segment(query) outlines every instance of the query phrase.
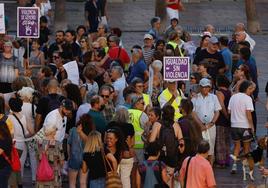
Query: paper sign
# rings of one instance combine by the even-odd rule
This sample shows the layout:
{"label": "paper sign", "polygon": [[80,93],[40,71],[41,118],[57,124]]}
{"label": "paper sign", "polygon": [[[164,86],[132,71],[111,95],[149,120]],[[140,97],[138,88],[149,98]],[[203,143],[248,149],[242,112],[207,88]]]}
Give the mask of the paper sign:
{"label": "paper sign", "polygon": [[190,66],[190,61],[189,57],[164,57],[164,80],[169,81],[170,81],[189,80]]}
{"label": "paper sign", "polygon": [[79,73],[78,66],[76,61],[73,61],[69,62],[63,65],[64,68],[67,73],[67,78],[72,81],[73,84],[79,85]]}
{"label": "paper sign", "polygon": [[17,10],[17,36],[21,38],[39,38],[40,26],[39,21],[40,15],[40,11],[39,7],[18,7]]}
{"label": "paper sign", "polygon": [[0,3],[0,34],[5,34],[6,33],[5,24],[5,19],[4,8],[4,4],[2,3]]}

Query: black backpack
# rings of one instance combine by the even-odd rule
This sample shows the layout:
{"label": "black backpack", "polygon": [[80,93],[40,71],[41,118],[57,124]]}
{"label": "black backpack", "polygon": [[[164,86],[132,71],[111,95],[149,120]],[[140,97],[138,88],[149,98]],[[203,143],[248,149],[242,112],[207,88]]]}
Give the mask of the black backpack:
{"label": "black backpack", "polygon": [[168,166],[175,167],[178,162],[178,140],[176,137],[175,132],[173,126],[174,121],[171,125],[164,125],[164,123],[163,122],[161,127],[158,141],[162,149],[161,148],[161,152],[160,156],[161,160],[165,162]]}

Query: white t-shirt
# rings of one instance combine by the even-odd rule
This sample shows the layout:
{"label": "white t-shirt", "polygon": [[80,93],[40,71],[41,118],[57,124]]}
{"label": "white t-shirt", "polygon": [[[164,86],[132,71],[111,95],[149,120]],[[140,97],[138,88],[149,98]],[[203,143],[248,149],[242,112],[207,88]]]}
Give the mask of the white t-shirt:
{"label": "white t-shirt", "polygon": [[193,110],[197,115],[202,122],[205,123],[210,123],[212,120],[215,112],[220,110],[222,109],[220,104],[216,95],[209,93],[208,96],[204,97],[203,97],[201,93],[198,93],[197,96],[192,99],[193,106],[194,106]]}
{"label": "white t-shirt", "polygon": [[[26,118],[27,123],[27,127],[32,128],[30,129],[34,130],[35,122],[34,118],[32,116],[32,104],[30,103],[23,102],[22,110],[21,112]],[[34,104],[34,109],[33,109],[35,113],[36,107]]]}
{"label": "white t-shirt", "polygon": [[45,117],[44,123],[43,125],[44,129],[53,127],[57,128],[56,134],[55,136],[55,140],[61,142],[62,142],[65,136],[66,128],[67,119],[66,117],[62,117],[59,111],[59,109],[56,109],[47,114],[46,119]]}
{"label": "white t-shirt", "polygon": [[[9,116],[8,114],[8,120],[9,118],[12,122],[14,130],[14,140],[16,141],[15,145],[17,149],[19,149],[23,150],[25,147],[25,139],[22,128],[20,124],[16,118],[15,119],[14,115],[10,114]],[[26,137],[29,133],[27,129],[26,118],[21,112],[19,116],[18,114],[17,116],[22,124],[24,131]]]}
{"label": "white t-shirt", "polygon": [[235,94],[231,97],[229,102],[228,109],[229,110],[231,111],[231,127],[240,128],[250,128],[250,127],[246,114],[246,110],[254,111],[253,102],[252,103],[252,98],[244,93],[239,93]]}
{"label": "white t-shirt", "polygon": [[114,88],[114,89],[118,94],[115,104],[115,106],[122,105],[123,105],[125,101],[124,102],[123,92],[124,88],[128,87],[127,86],[125,78],[122,75],[122,77],[118,79],[112,84]]}

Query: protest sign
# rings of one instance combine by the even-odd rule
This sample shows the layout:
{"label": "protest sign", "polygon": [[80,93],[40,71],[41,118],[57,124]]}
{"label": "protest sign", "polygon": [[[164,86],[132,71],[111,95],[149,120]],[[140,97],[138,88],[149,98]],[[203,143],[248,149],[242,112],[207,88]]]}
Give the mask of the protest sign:
{"label": "protest sign", "polygon": [[67,73],[67,78],[72,81],[73,84],[79,85],[79,73],[78,66],[76,61],[73,61],[69,62],[63,65],[64,68]]}
{"label": "protest sign", "polygon": [[40,26],[39,21],[40,15],[40,11],[39,7],[18,7],[17,10],[17,36],[21,38],[39,38],[39,34]]}
{"label": "protest sign", "polygon": [[4,8],[4,4],[2,3],[0,3],[0,34],[5,34],[6,32],[5,19]]}
{"label": "protest sign", "polygon": [[170,81],[189,80],[190,66],[190,61],[189,57],[164,57],[164,80],[169,81]]}

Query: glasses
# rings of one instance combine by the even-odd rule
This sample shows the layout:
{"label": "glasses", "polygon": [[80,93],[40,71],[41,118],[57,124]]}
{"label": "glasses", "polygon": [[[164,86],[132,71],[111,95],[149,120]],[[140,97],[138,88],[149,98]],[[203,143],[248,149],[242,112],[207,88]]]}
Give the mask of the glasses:
{"label": "glasses", "polygon": [[109,98],[109,95],[101,95],[101,97],[105,98]]}
{"label": "glasses", "polygon": [[85,43],[87,41],[81,40],[80,43]]}
{"label": "glasses", "polygon": [[180,149],[181,148],[184,147],[184,144],[180,143],[182,144],[179,144]]}
{"label": "glasses", "polygon": [[53,56],[54,59],[59,59],[61,57],[57,56]]}
{"label": "glasses", "polygon": [[62,119],[63,128],[64,127],[66,126],[66,123],[64,119]]}
{"label": "glasses", "polygon": [[99,47],[93,47],[94,50],[98,50],[102,48]]}

